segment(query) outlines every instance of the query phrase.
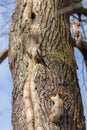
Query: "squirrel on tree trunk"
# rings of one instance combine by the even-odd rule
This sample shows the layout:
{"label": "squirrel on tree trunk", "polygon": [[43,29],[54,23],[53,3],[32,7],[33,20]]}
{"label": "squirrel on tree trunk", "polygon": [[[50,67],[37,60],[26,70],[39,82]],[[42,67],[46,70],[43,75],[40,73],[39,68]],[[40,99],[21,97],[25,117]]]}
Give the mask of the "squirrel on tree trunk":
{"label": "squirrel on tree trunk", "polygon": [[81,43],[81,42],[83,38],[82,33],[80,31],[79,27],[81,24],[81,22],[73,21],[71,21],[73,29],[75,41],[77,46],[78,45]]}
{"label": "squirrel on tree trunk", "polygon": [[71,21],[71,22],[73,29],[74,35],[76,46],[82,53],[83,54],[86,65],[87,67],[87,43],[86,42],[82,42],[83,37],[81,32],[79,28],[79,27],[81,24],[81,22],[77,21]]}
{"label": "squirrel on tree trunk", "polygon": [[58,92],[57,92],[56,96],[52,96],[51,99],[54,103],[54,104],[50,111],[49,120],[54,123],[55,123],[59,122],[61,117],[63,116],[64,112],[64,108],[63,104],[62,93]]}

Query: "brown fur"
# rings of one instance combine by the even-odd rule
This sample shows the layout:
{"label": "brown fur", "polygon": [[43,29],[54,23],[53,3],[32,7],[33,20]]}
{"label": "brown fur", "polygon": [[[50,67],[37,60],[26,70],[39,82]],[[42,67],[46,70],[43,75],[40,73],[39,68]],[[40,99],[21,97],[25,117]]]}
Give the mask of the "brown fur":
{"label": "brown fur", "polygon": [[81,24],[81,22],[73,21],[71,23],[73,27],[74,36],[76,43],[76,45],[80,44],[83,38],[82,33],[80,31],[79,27]]}
{"label": "brown fur", "polygon": [[60,121],[60,117],[63,116],[63,104],[62,93],[57,93],[56,96],[52,96],[51,99],[55,104],[53,106],[50,111],[49,120],[52,122],[56,123]]}

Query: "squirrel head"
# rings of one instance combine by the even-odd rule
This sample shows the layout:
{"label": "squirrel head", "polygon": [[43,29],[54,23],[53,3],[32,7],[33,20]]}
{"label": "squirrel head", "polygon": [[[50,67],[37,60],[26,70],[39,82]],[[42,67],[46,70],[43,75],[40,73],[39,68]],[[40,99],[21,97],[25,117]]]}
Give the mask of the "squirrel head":
{"label": "squirrel head", "polygon": [[75,25],[80,26],[82,23],[78,21],[71,21],[71,24]]}
{"label": "squirrel head", "polygon": [[62,92],[58,92],[57,95],[60,97],[58,98],[62,98],[63,97],[63,93]]}

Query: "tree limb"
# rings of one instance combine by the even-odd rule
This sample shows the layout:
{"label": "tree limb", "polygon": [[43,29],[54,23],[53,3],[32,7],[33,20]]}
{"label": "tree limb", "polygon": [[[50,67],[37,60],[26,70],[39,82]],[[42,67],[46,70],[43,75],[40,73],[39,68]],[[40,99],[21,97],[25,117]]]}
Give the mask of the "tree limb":
{"label": "tree limb", "polygon": [[70,2],[70,4],[64,8],[63,8],[59,10],[60,14],[69,13],[71,15],[75,13],[78,14],[82,14],[86,16],[87,16],[87,9],[83,7],[82,3],[81,2],[80,0],[77,4],[77,2]]}
{"label": "tree limb", "polygon": [[79,14],[77,13],[82,14],[86,16],[87,16],[87,9],[81,6],[78,10],[78,8],[74,8],[72,12],[71,13],[71,14],[75,13]]}
{"label": "tree limb", "polygon": [[0,63],[2,63],[8,55],[8,47],[4,49],[0,54]]}

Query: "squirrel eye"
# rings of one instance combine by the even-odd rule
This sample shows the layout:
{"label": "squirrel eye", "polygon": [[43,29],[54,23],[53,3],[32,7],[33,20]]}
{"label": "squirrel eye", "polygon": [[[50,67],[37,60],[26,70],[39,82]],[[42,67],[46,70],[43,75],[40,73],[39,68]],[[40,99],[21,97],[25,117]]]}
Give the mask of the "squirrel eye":
{"label": "squirrel eye", "polygon": [[55,103],[56,102],[52,101],[52,105],[55,105]]}

